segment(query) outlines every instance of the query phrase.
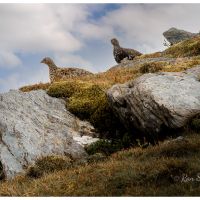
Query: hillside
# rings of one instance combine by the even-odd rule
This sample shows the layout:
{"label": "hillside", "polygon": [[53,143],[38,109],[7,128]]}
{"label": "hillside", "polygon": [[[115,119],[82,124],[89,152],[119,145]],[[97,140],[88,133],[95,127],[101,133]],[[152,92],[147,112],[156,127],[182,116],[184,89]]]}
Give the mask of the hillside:
{"label": "hillside", "polygon": [[150,144],[146,145],[145,141],[137,140],[126,130],[121,122],[116,116],[109,103],[105,92],[112,86],[118,83],[125,83],[147,73],[168,72],[180,72],[198,65],[200,65],[200,37],[197,37],[181,42],[170,47],[163,52],[157,52],[152,54],[144,55],[138,57],[132,61],[124,60],[122,63],[111,68],[105,72],[53,83],[41,83],[34,85],[21,87],[20,90],[24,92],[41,89],[46,90],[50,96],[66,100],[66,108],[72,113],[81,119],[89,121],[95,128],[103,140],[86,148],[91,158],[85,163],[78,163],[60,158],[54,162],[54,159],[46,160],[45,159],[40,162],[40,167],[35,166],[24,175],[19,176],[9,181],[3,181],[0,185],[0,195],[3,196],[198,196],[200,191],[199,183],[200,179],[199,173],[200,139],[200,120],[198,116],[193,119],[184,127],[174,135],[165,135],[164,139],[154,146]]}
{"label": "hillside", "polygon": [[162,143],[158,146],[150,147],[146,149],[138,148],[133,148],[121,151],[112,155],[106,160],[84,165],[70,169],[61,170],[42,177],[38,179],[20,176],[11,181],[6,182],[1,184],[0,191],[0,196],[198,196],[200,191],[199,184],[199,160],[200,152],[199,148],[200,142],[200,137],[198,133],[188,135],[188,132],[187,135],[183,141],[172,141],[168,143]]}

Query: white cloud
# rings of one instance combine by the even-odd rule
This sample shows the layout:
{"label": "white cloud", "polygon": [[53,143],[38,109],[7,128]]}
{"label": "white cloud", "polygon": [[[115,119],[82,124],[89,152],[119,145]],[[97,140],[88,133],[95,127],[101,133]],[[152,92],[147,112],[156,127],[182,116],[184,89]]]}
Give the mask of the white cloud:
{"label": "white cloud", "polygon": [[16,67],[20,65],[21,64],[21,60],[13,53],[8,51],[0,51],[0,67],[3,68],[9,68],[11,69]]}
{"label": "white cloud", "polygon": [[95,39],[102,40],[112,37],[114,34],[112,27],[113,26],[105,26],[104,24],[102,28],[101,24],[85,23],[80,26],[80,32],[82,37],[88,39]]}
{"label": "white cloud", "polygon": [[[91,63],[88,61],[84,59],[80,56],[71,54],[55,54],[55,61],[57,66],[64,67],[78,67],[83,69],[88,70],[92,72],[97,72],[95,68],[93,68]],[[67,63],[69,63],[72,65],[67,65]]]}
{"label": "white cloud", "polygon": [[200,28],[199,23],[200,11],[199,13],[200,5],[192,4],[129,4],[125,5],[118,9],[110,12],[101,19],[100,27],[103,29],[109,26],[113,27],[115,33],[123,44],[129,47],[135,48],[145,53],[151,52],[158,51],[163,49],[163,38],[162,33],[166,30],[174,26],[178,28],[187,30],[189,31],[198,32]]}
{"label": "white cloud", "polygon": [[0,38],[1,50],[7,49],[13,51],[33,52],[56,51],[61,51],[72,52],[80,49],[83,44],[71,33],[71,32],[77,24],[87,17],[87,12],[84,12],[84,7],[74,5],[60,6],[62,5],[40,4],[5,4],[0,6],[0,28],[1,26]]}
{"label": "white cloud", "polygon": [[[46,67],[33,71],[33,63],[28,64],[27,57],[36,56],[34,57],[45,56],[52,56],[58,66],[69,67],[73,66],[87,69],[94,72],[105,70],[112,66],[115,62],[112,53],[112,46],[109,40],[113,37],[117,37],[123,47],[134,48],[144,53],[148,53],[164,49],[162,33],[166,30],[173,26],[182,29],[193,32],[198,32],[200,29],[199,23],[200,13],[200,4],[125,4],[114,10],[110,9],[108,11],[104,10],[107,6],[98,4],[5,4],[1,4],[0,7],[0,69],[9,68],[9,75],[0,78],[0,91],[10,88],[16,88],[22,85],[48,81],[48,68]],[[19,72],[15,72],[17,68],[15,67],[19,67]],[[94,12],[98,12],[98,16],[95,16]],[[22,57],[17,56],[22,54]],[[26,56],[26,63],[24,60]],[[10,72],[12,68],[13,72]]]}

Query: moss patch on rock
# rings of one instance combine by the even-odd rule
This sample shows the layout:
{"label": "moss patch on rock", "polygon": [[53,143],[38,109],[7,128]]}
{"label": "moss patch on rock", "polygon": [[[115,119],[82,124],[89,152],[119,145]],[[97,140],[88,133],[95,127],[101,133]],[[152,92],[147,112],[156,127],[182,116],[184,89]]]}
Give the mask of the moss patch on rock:
{"label": "moss patch on rock", "polygon": [[100,86],[96,85],[91,85],[91,86],[84,88],[83,88],[77,92],[69,98],[66,105],[67,105],[68,110],[83,120],[87,120],[91,122],[96,129],[101,133],[100,137],[115,137],[116,131],[120,129],[121,130],[123,129],[121,124],[114,114],[108,103],[108,101],[105,92]]}
{"label": "moss patch on rock", "polygon": [[101,103],[101,99],[104,98],[105,94],[98,85],[93,85],[86,88],[81,88],[80,90],[70,97],[67,103],[67,106],[68,110],[77,116],[81,119],[89,119],[92,114],[93,114],[100,104]]}
{"label": "moss patch on rock", "polygon": [[47,93],[51,96],[59,98],[64,98],[66,101],[66,106],[68,110],[82,120],[86,120],[90,122],[97,130],[100,134],[100,138],[110,138],[115,137],[117,132],[123,132],[124,128],[117,117],[114,114],[114,113],[110,107],[106,95],[106,84],[95,84],[91,82],[74,80],[68,80],[70,81],[65,81],[52,83],[48,89]]}
{"label": "moss patch on rock", "polygon": [[83,82],[75,80],[71,80],[67,81],[64,81],[52,83],[48,89],[47,93],[50,95],[50,96],[60,98],[58,97],[64,98],[68,98],[84,89],[90,87],[88,86],[92,85],[86,82]]}

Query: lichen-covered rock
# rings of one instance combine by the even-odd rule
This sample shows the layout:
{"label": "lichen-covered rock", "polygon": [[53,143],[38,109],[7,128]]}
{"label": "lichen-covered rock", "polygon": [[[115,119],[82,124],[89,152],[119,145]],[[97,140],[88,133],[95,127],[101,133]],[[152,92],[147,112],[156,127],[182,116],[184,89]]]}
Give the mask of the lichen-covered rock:
{"label": "lichen-covered rock", "polygon": [[78,119],[65,108],[65,101],[48,96],[45,91],[39,90],[25,93],[15,90],[0,95],[0,161],[3,167],[3,170],[6,178],[11,178],[20,172],[24,172],[24,170],[28,165],[32,164],[41,157],[47,156],[52,154],[57,155],[69,155],[75,159],[81,159],[86,158],[87,154],[82,146],[75,141],[72,137],[80,137],[85,134],[92,136],[93,127],[87,122],[83,122]]}
{"label": "lichen-covered rock", "polygon": [[165,127],[172,129],[181,128],[192,118],[196,115],[200,113],[200,82],[198,76],[200,73],[200,65],[184,72],[167,72],[150,74],[146,74],[128,83],[114,85],[112,88],[108,90],[107,95],[112,108],[127,128],[130,129],[135,128],[143,132],[158,133]]}

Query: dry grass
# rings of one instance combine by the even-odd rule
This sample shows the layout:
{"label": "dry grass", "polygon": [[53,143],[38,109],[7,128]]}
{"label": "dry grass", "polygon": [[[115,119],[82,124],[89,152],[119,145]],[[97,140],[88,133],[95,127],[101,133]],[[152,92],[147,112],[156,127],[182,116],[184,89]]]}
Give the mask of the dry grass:
{"label": "dry grass", "polygon": [[119,152],[112,155],[109,159],[102,162],[88,164],[76,167],[72,169],[64,170],[46,175],[38,179],[31,179],[24,176],[20,176],[10,181],[5,182],[0,185],[0,195],[3,196],[189,196],[187,195],[198,196],[200,191],[199,182],[197,181],[184,182],[184,176],[195,178],[197,177],[200,169],[200,162],[199,158],[200,154],[200,135],[194,134],[189,134],[185,140],[177,142],[162,143],[158,146],[146,148],[147,149],[136,148]]}
{"label": "dry grass", "polygon": [[162,56],[162,52],[157,52],[149,54],[144,54],[138,57],[139,59],[150,58],[154,58],[161,57]]}
{"label": "dry grass", "polygon": [[186,58],[177,58],[174,64],[170,64],[163,66],[161,71],[166,72],[179,72],[184,71],[193,67],[200,64],[200,56],[194,56],[196,57]]}
{"label": "dry grass", "polygon": [[164,51],[163,53],[165,56],[176,57],[180,57],[195,56],[200,55],[200,37],[199,36],[180,42],[176,44],[175,44]]}
{"label": "dry grass", "polygon": [[20,90],[23,92],[28,92],[34,90],[39,90],[40,89],[47,90],[50,85],[50,83],[40,83],[38,84],[37,84],[26,86],[21,87]]}

